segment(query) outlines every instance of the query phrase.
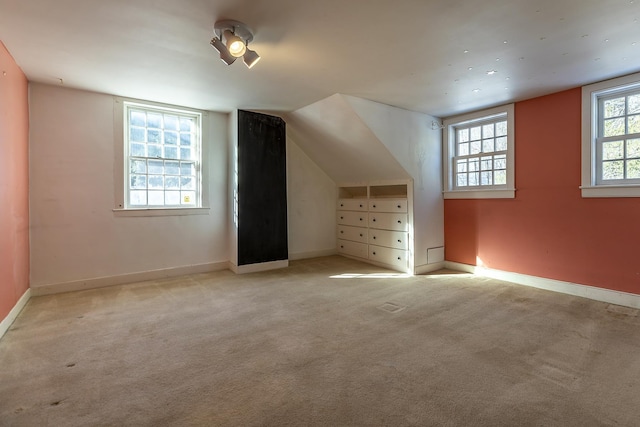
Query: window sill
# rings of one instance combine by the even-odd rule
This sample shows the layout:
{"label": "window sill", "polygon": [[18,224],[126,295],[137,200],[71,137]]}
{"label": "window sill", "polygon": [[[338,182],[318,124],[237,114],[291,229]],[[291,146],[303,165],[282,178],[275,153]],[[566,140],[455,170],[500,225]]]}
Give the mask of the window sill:
{"label": "window sill", "polygon": [[640,197],[640,186],[632,186],[628,185],[624,186],[615,186],[607,185],[605,186],[580,186],[582,198],[615,198],[636,197]]}
{"label": "window sill", "polygon": [[515,198],[515,189],[489,189],[487,190],[468,190],[448,191],[444,191],[443,194],[444,199],[500,199]]}
{"label": "window sill", "polygon": [[113,209],[114,215],[118,217],[143,217],[166,216],[204,215],[208,215],[211,208],[158,208],[156,209]]}

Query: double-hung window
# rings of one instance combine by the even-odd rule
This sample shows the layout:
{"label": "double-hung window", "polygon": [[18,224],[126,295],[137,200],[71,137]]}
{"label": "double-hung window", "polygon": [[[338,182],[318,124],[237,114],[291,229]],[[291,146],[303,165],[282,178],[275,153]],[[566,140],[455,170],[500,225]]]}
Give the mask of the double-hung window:
{"label": "double-hung window", "polygon": [[513,144],[513,105],[506,106],[444,120],[444,150],[445,198],[505,198],[514,197]]}
{"label": "double-hung window", "polygon": [[582,197],[640,197],[640,75],[634,75],[583,87],[582,183]]}
{"label": "double-hung window", "polygon": [[124,184],[125,188],[124,201],[126,209],[193,208],[202,207],[201,186],[201,153],[202,117],[201,113],[159,107],[134,103],[124,102],[125,169]]}

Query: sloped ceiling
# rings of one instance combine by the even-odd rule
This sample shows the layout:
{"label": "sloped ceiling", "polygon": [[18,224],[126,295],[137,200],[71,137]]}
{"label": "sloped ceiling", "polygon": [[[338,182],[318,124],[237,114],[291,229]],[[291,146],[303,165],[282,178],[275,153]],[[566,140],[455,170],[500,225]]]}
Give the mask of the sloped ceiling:
{"label": "sloped ceiling", "polygon": [[288,136],[333,180],[339,184],[353,183],[367,181],[381,181],[411,178],[408,174],[357,113],[350,102],[342,94],[336,94],[290,113],[283,114],[287,127]]}

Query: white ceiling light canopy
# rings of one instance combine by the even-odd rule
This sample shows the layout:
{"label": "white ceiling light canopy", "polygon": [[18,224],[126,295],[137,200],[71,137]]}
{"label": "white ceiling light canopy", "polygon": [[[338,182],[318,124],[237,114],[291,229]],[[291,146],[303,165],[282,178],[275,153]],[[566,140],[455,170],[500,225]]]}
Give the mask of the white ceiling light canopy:
{"label": "white ceiling light canopy", "polygon": [[243,61],[248,68],[252,68],[260,59],[260,56],[254,51],[248,48],[248,44],[253,40],[253,33],[244,23],[233,20],[222,20],[216,22],[214,26],[215,36],[210,43],[220,54],[220,59],[228,65],[232,64],[236,58],[243,57]]}

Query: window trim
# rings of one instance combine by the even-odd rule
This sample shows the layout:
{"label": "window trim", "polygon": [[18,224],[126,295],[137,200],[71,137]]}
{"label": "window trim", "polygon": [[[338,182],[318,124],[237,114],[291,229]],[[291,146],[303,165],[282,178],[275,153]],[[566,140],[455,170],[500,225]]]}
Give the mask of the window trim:
{"label": "window trim", "polygon": [[[114,206],[112,210],[116,216],[136,217],[143,216],[172,216],[195,215],[205,215],[209,213],[209,190],[208,179],[209,173],[207,141],[209,137],[209,128],[207,111],[149,101],[119,97],[114,97],[113,107],[114,129]],[[183,112],[200,115],[200,162],[199,205],[179,207],[174,206],[146,207],[141,208],[135,207],[127,207],[126,202],[128,189],[126,180],[128,163],[127,143],[125,136],[127,122],[125,117],[126,111],[125,104],[146,108],[169,111]]]}
{"label": "window trim", "polygon": [[[515,198],[515,189],[514,150],[515,144],[514,103],[465,114],[445,119],[443,123],[443,180],[444,186],[443,195],[445,199],[492,199]],[[455,188],[454,168],[452,163],[456,152],[455,127],[487,121],[502,116],[506,116],[507,124],[507,149],[506,153],[507,169],[507,181],[505,185],[495,186],[488,186],[484,188],[462,189]]]}
{"label": "window trim", "polygon": [[640,90],[640,73],[633,74],[588,85],[582,87],[581,156],[581,193],[583,198],[640,197],[640,184],[636,183],[622,184],[618,182],[611,184],[597,184],[597,148],[596,141],[598,136],[599,100],[601,98],[636,90]]}

